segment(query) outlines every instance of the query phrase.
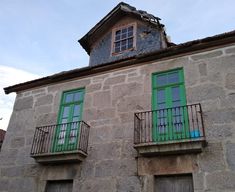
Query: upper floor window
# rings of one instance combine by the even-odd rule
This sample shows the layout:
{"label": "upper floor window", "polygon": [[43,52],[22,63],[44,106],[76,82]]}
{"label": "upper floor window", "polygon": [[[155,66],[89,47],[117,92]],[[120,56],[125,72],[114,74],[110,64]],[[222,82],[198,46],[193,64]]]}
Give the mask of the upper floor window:
{"label": "upper floor window", "polygon": [[129,24],[131,25],[126,25],[122,27],[118,28],[115,28],[113,31],[113,47],[112,52],[113,54],[117,54],[127,50],[131,50],[134,49],[135,45],[135,34],[136,28],[135,24]]}

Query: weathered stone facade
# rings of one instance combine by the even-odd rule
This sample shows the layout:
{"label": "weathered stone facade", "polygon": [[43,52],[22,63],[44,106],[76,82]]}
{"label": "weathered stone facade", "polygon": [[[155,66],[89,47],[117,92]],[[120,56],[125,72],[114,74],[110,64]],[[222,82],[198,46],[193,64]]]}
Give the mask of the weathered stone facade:
{"label": "weathered stone facade", "polygon": [[[21,191],[27,192],[32,191],[44,192],[47,180],[73,180],[73,191],[86,192],[108,192],[112,191],[125,192],[154,192],[154,176],[174,174],[191,173],[193,177],[194,191],[199,192],[205,191],[222,192],[234,191],[235,187],[235,80],[235,46],[230,45],[162,60],[149,62],[122,68],[57,84],[53,84],[24,91],[17,93],[14,109],[0,155],[0,191],[16,192]],[[202,153],[156,157],[137,157],[137,153],[133,147],[133,114],[138,111],[151,110],[151,97],[152,93],[151,82],[152,73],[183,67],[187,99],[187,104],[201,102],[205,126],[207,144]],[[36,126],[55,124],[57,119],[61,95],[63,91],[81,87],[85,87],[85,97],[83,113],[83,119],[91,126],[89,144],[88,156],[83,162],[57,165],[42,165],[35,163],[34,159],[29,156],[34,132]]]}

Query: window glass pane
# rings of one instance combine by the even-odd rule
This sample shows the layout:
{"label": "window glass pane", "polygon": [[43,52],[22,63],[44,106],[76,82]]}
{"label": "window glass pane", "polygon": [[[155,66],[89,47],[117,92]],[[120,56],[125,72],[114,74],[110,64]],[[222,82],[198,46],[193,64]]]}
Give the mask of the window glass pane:
{"label": "window glass pane", "polygon": [[180,100],[180,88],[178,87],[173,87],[172,90],[172,101],[175,101]]}
{"label": "window glass pane", "polygon": [[129,38],[128,41],[128,49],[132,48],[133,46],[133,38]]}
{"label": "window glass pane", "polygon": [[157,109],[162,109],[166,108],[166,107],[165,103],[161,103],[160,105],[159,103]]}
{"label": "window glass pane", "polygon": [[121,38],[122,39],[126,39],[127,37],[127,33],[125,32],[126,33],[122,33]]}
{"label": "window glass pane", "polygon": [[62,118],[65,118],[69,116],[69,112],[70,108],[71,107],[68,106],[64,107]]}
{"label": "window glass pane", "polygon": [[167,76],[165,75],[161,75],[157,76],[157,84],[158,86],[162,86],[167,84]]}
{"label": "window glass pane", "polygon": [[133,35],[133,26],[129,27],[128,28],[128,37],[134,36]]}
{"label": "window glass pane", "polygon": [[58,140],[58,144],[63,144],[65,139],[65,131],[63,131],[59,133]]}
{"label": "window glass pane", "polygon": [[74,105],[74,109],[73,116],[79,116],[80,112],[80,105]]}
{"label": "window glass pane", "polygon": [[115,51],[116,53],[120,52],[120,42],[116,42],[115,45]]}
{"label": "window glass pane", "polygon": [[70,93],[66,95],[65,99],[65,103],[68,103],[73,101],[73,93]]}
{"label": "window glass pane", "polygon": [[115,53],[121,52],[120,51],[120,47],[116,47],[115,49]]}
{"label": "window glass pane", "polygon": [[157,93],[157,103],[161,103],[165,102],[165,90],[158,90]]}
{"label": "window glass pane", "polygon": [[115,37],[115,41],[119,41],[121,36],[120,35],[116,35]]}
{"label": "window glass pane", "polygon": [[176,72],[168,74],[168,83],[170,84],[174,83],[178,83],[179,81],[179,76],[178,72]]}
{"label": "window glass pane", "polygon": [[179,99],[178,101],[173,101],[172,103],[174,108],[175,107],[181,106],[180,101]]}
{"label": "window glass pane", "polygon": [[82,92],[78,92],[74,93],[74,101],[76,102],[77,101],[81,101],[82,99]]}
{"label": "window glass pane", "polygon": [[77,129],[78,128],[80,123],[78,122],[77,122],[79,117],[75,117],[74,119],[73,117],[73,124],[72,122],[71,126],[72,124],[71,129]]}
{"label": "window glass pane", "polygon": [[[66,119],[62,119],[61,124],[66,124],[68,121],[67,117]],[[61,127],[61,129],[62,129],[62,128]]]}
{"label": "window glass pane", "polygon": [[127,28],[123,28],[122,31],[122,33],[127,33]]}
{"label": "window glass pane", "polygon": [[72,130],[70,132],[69,141],[70,145],[72,143],[75,143],[76,142],[77,130]]}
{"label": "window glass pane", "polygon": [[121,40],[121,51],[123,51],[127,49],[127,40],[123,40],[122,42]]}
{"label": "window glass pane", "polygon": [[117,30],[115,35],[118,36],[122,35],[121,34],[121,30]]}
{"label": "window glass pane", "polygon": [[79,121],[79,116],[75,117],[73,117],[72,121],[75,122]]}

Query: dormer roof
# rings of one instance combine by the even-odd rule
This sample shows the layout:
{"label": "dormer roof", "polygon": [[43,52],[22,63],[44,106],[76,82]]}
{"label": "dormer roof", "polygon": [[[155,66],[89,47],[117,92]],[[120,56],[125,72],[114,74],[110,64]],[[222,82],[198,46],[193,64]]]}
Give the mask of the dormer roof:
{"label": "dormer roof", "polygon": [[126,16],[131,16],[148,23],[158,28],[162,28],[165,26],[164,25],[160,23],[160,18],[146,12],[147,11],[138,10],[134,7],[129,5],[129,4],[122,2],[121,2],[114,8],[101,20],[85,35],[78,41],[88,54],[90,54],[92,43],[94,43],[96,39],[110,27],[117,21],[123,17]]}

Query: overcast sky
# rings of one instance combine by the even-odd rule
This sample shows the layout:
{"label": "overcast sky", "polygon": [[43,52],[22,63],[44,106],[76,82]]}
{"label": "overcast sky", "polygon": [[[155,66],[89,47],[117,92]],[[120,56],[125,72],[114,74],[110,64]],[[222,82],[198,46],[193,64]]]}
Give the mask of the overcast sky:
{"label": "overcast sky", "polygon": [[[121,1],[113,0],[0,0],[0,118],[3,117],[0,121],[0,128],[6,129],[11,112],[15,96],[14,94],[4,95],[2,88],[10,85],[67,70],[83,67],[88,65],[88,56],[77,41],[84,35],[101,19],[113,8]],[[141,9],[161,18],[161,22],[165,25],[167,34],[171,36],[171,40],[175,43],[180,43],[230,31],[235,29],[235,0],[129,0],[124,1],[139,9]]]}

